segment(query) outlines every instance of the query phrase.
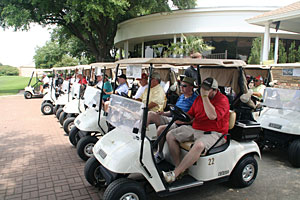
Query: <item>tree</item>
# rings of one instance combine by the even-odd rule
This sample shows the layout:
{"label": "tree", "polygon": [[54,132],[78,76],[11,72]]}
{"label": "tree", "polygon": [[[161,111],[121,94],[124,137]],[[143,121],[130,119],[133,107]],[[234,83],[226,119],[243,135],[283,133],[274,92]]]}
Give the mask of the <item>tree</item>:
{"label": "tree", "polygon": [[294,40],[291,44],[291,45],[288,51],[288,62],[291,63],[295,63],[297,58],[297,53],[298,53],[296,48],[295,46],[295,42]]}
{"label": "tree", "polygon": [[18,76],[19,74],[19,72],[18,68],[7,65],[1,65],[0,68],[0,76]]}
{"label": "tree", "polygon": [[252,42],[252,46],[250,54],[248,61],[249,64],[258,64],[260,63],[260,59],[261,45],[261,38],[259,37],[260,38],[255,38]]}
{"label": "tree", "polygon": [[284,45],[282,41],[280,40],[279,39],[278,54],[278,63],[286,63],[287,61],[287,53],[286,53]]}
{"label": "tree", "polygon": [[[0,5],[0,23],[3,28],[9,27],[13,27],[17,30],[25,30],[29,29],[31,23],[36,23],[44,25],[53,24],[61,28],[61,31],[67,36],[73,35],[86,45],[88,52],[95,57],[95,61],[104,61],[111,58],[110,51],[113,46],[113,42],[117,29],[117,24],[125,20],[144,15],[158,12],[169,11],[168,0],[110,0],[58,0],[37,0],[33,1],[25,0],[1,0]],[[172,0],[173,4],[180,9],[195,7],[195,0]]]}

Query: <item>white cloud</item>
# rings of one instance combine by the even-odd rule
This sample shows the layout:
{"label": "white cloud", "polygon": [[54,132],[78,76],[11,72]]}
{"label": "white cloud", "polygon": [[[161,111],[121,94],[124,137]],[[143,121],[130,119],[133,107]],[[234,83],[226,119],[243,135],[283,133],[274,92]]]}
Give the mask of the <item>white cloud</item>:
{"label": "white cloud", "polygon": [[5,29],[7,30],[0,29],[0,63],[17,67],[22,66],[34,66],[33,56],[35,55],[35,48],[38,46],[43,46],[46,42],[46,41],[50,40],[50,31],[48,28],[44,28],[38,25],[33,25],[29,31],[19,31],[15,32],[11,29]]}

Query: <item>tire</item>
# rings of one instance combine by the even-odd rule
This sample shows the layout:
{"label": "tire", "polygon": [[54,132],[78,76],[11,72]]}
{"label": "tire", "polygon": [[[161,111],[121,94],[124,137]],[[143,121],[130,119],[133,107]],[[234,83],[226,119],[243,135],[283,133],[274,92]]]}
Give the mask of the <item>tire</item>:
{"label": "tire", "polygon": [[75,118],[74,117],[70,117],[66,119],[63,124],[63,128],[66,134],[69,135],[70,131],[73,126],[75,126],[74,122]]}
{"label": "tire", "polygon": [[105,200],[114,200],[129,199],[142,200],[146,200],[147,198],[144,188],[143,189],[142,185],[137,182],[127,178],[119,178],[121,179],[117,179],[110,184],[106,189],[104,193],[103,198]]}
{"label": "tire", "polygon": [[29,92],[25,92],[24,95],[25,99],[31,99],[32,98],[32,94]]}
{"label": "tire", "polygon": [[45,103],[41,105],[41,111],[44,115],[48,115],[53,114],[53,105],[49,103]]}
{"label": "tire", "polygon": [[56,112],[56,118],[59,119],[61,111],[62,112],[63,112],[63,108],[59,108]]}
{"label": "tire", "polygon": [[91,156],[92,158],[93,154],[92,150],[94,146],[98,140],[96,137],[92,136],[85,136],[78,141],[77,146],[77,153],[80,158],[85,161],[87,161]]}
{"label": "tire", "polygon": [[98,161],[94,156],[93,156],[89,158],[85,165],[84,172],[85,177],[88,182],[93,186],[100,187],[104,187],[106,182],[100,171],[100,167],[101,165]]}
{"label": "tire", "polygon": [[80,139],[79,134],[78,136],[79,130],[76,126],[73,126],[70,131],[69,134],[69,140],[72,145],[76,147],[78,142]]}
{"label": "tire", "polygon": [[295,167],[299,168],[300,166],[300,140],[298,139],[299,140],[295,140],[289,145],[288,152],[288,158],[290,163]]}
{"label": "tire", "polygon": [[53,112],[56,116],[56,114],[57,110],[61,107],[59,105],[55,105]]}
{"label": "tire", "polygon": [[67,118],[67,113],[63,111],[60,113],[59,120],[60,123],[62,127],[64,122]]}
{"label": "tire", "polygon": [[243,157],[238,163],[232,173],[230,178],[231,180],[232,186],[241,188],[249,186],[253,183],[257,175],[258,171],[258,167],[257,162],[254,157],[249,155],[250,156]]}

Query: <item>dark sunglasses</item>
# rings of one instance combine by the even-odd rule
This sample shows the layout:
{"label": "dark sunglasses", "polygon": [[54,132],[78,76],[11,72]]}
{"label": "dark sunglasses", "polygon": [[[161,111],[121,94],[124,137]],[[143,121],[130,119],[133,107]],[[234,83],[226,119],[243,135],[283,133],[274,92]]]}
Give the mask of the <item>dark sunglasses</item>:
{"label": "dark sunglasses", "polygon": [[182,87],[187,87],[187,85],[183,84],[179,85]]}
{"label": "dark sunglasses", "polygon": [[260,81],[256,79],[255,82],[256,82]]}

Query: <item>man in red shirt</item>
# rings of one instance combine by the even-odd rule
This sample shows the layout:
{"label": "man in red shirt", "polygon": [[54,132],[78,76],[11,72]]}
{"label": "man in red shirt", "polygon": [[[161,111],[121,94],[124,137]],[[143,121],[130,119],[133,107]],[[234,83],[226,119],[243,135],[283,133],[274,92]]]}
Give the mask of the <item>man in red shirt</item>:
{"label": "man in red shirt", "polygon": [[88,84],[87,83],[87,81],[80,72],[79,74],[78,72],[77,77],[79,79],[78,83],[82,85]]}
{"label": "man in red shirt", "polygon": [[[188,114],[191,118],[192,126],[184,125],[170,131],[167,135],[168,146],[175,165],[175,171],[163,172],[164,177],[167,182],[171,183],[183,172],[197,161],[201,154],[205,153],[222,135],[228,133],[229,123],[229,102],[226,96],[221,93],[218,89],[218,82],[213,78],[209,77],[204,80],[201,85],[201,94],[195,100],[192,106],[188,112]],[[188,153],[181,162],[180,158],[180,148],[179,143],[185,142],[187,141],[194,141],[194,144]],[[216,146],[218,146],[225,143],[227,139],[223,138]]]}

